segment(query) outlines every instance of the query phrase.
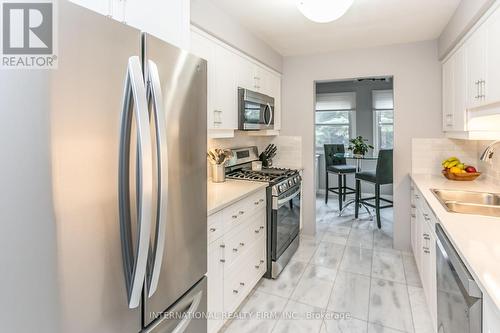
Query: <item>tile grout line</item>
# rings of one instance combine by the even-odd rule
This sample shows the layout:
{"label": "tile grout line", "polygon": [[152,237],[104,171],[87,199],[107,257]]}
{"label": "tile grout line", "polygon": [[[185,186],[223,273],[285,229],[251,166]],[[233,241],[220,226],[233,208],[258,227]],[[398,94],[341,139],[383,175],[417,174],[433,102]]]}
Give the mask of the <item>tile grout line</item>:
{"label": "tile grout line", "polygon": [[[370,322],[370,317],[371,299],[371,294],[373,278],[373,265],[374,255],[374,251],[372,250],[371,266],[370,273],[370,281],[368,295],[368,304],[367,323],[367,333],[369,328]],[[373,237],[375,237],[374,234],[373,232]]]}

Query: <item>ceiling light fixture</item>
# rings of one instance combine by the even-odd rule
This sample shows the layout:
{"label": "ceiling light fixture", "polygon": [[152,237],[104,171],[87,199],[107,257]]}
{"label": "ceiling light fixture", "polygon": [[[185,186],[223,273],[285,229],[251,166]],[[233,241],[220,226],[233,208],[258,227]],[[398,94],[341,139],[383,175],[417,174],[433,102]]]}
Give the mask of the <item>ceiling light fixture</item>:
{"label": "ceiling light fixture", "polygon": [[334,21],[343,16],[352,5],[355,0],[297,0],[297,7],[303,15],[312,21],[319,23],[325,23]]}

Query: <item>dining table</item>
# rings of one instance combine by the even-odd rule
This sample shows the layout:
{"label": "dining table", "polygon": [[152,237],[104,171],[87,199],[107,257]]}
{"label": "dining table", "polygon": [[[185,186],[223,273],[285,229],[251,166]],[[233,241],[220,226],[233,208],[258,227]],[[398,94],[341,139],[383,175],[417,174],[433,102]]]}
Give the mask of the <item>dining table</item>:
{"label": "dining table", "polygon": [[[354,154],[351,152],[347,152],[343,153],[336,153],[334,157],[342,158],[347,160],[351,160],[355,161],[356,169],[356,173],[362,172],[362,161],[373,161],[378,159],[378,156],[374,153],[370,153],[362,155],[358,154]],[[347,202],[339,213],[339,216],[342,216],[347,207],[351,205],[351,204],[355,204],[356,200],[352,199]],[[373,215],[368,206],[361,202],[359,202],[360,207],[364,207],[371,219],[373,219]]]}

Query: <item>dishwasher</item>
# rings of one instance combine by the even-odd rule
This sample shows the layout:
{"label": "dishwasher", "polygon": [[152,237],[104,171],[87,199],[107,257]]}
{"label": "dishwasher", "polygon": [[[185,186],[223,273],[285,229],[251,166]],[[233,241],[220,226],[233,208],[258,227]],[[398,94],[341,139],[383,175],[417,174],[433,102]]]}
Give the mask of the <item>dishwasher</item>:
{"label": "dishwasher", "polygon": [[436,223],[437,247],[436,255],[437,275],[437,321],[438,333],[482,333],[482,293],[477,284],[457,253],[440,225]]}

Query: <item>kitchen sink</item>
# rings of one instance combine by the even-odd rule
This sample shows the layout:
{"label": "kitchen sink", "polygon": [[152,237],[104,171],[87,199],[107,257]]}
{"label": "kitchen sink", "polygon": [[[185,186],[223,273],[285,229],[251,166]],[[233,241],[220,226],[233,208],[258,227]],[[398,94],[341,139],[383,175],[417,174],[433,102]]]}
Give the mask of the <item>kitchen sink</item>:
{"label": "kitchen sink", "polygon": [[500,217],[500,206],[490,205],[485,205],[464,203],[453,201],[448,201],[444,203],[448,210],[452,212],[466,214],[471,214],[489,216],[496,217]]}
{"label": "kitchen sink", "polygon": [[458,190],[446,190],[434,189],[433,192],[442,203],[448,201],[455,201],[463,203],[471,204],[490,205],[500,205],[500,194],[485,192],[462,191]]}
{"label": "kitchen sink", "polygon": [[461,190],[447,190],[433,189],[432,191],[441,203],[448,211],[457,213],[468,214],[483,215],[485,216],[500,217],[500,194],[487,192],[459,191]]}

